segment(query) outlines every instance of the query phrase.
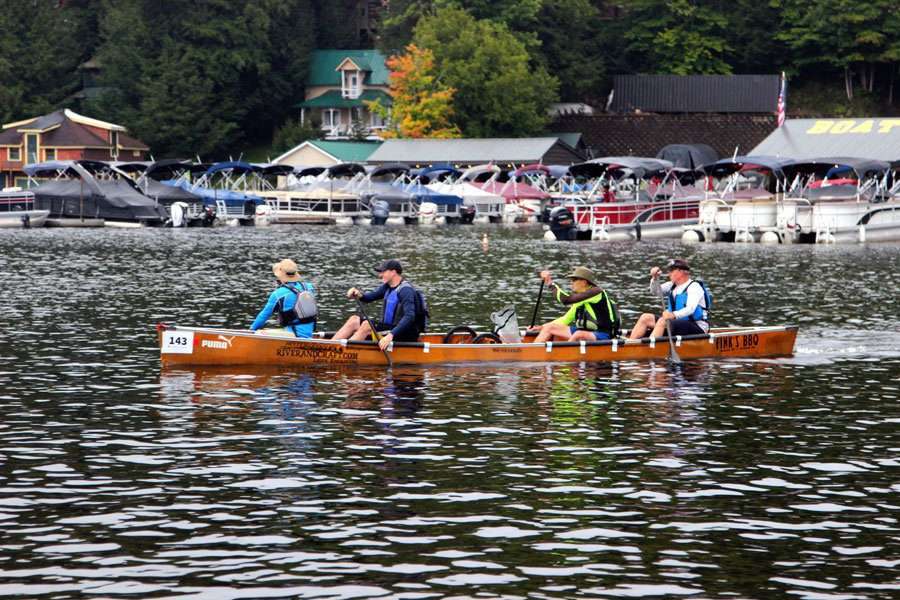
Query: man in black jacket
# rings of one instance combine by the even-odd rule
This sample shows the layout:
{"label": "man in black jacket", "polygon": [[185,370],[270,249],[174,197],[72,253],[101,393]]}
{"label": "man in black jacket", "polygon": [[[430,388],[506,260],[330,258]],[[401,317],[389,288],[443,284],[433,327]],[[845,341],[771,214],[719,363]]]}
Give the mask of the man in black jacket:
{"label": "man in black jacket", "polygon": [[[381,338],[379,344],[383,350],[393,341],[402,342],[417,342],[420,331],[421,313],[425,308],[418,306],[416,289],[402,277],[403,267],[398,260],[391,259],[374,268],[380,275],[382,283],[377,289],[363,293],[358,288],[351,288],[347,293],[348,298],[358,299],[365,304],[384,298],[382,318],[374,323],[378,331],[388,331]],[[336,333],[332,339],[365,340],[372,332],[368,322],[359,315],[352,315]]]}

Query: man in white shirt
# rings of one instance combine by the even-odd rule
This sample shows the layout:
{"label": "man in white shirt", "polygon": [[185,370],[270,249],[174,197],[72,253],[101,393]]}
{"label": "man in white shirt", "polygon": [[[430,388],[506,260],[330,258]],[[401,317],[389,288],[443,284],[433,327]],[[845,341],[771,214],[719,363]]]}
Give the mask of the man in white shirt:
{"label": "man in white shirt", "polygon": [[703,283],[691,278],[689,265],[684,259],[673,259],[667,267],[670,281],[660,284],[658,277],[662,270],[654,266],[650,272],[650,292],[666,299],[666,307],[658,321],[654,314],[648,313],[642,314],[629,334],[629,339],[640,339],[649,333],[650,337],[661,337],[666,334],[666,321],[671,323],[672,335],[687,335],[706,334],[709,330],[708,318],[710,305],[710,296]]}

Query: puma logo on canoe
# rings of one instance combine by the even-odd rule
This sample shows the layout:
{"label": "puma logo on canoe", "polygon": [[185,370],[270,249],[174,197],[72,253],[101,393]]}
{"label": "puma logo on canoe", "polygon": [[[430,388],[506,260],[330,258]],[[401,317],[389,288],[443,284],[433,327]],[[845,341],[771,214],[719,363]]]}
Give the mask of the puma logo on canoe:
{"label": "puma logo on canoe", "polygon": [[203,340],[201,343],[201,347],[207,348],[224,349],[228,349],[231,347],[234,336],[226,337],[222,335],[218,335],[219,340]]}

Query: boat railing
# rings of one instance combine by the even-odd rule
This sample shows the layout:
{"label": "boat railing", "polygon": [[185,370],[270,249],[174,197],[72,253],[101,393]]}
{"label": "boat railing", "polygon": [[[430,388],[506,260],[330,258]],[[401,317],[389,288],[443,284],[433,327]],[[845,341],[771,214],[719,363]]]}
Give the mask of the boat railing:
{"label": "boat railing", "polygon": [[326,216],[359,216],[369,209],[359,198],[333,197],[329,196],[315,197],[298,197],[287,194],[280,194],[276,196],[264,195],[263,198],[273,211],[284,214],[297,213],[305,213]]}
{"label": "boat railing", "polygon": [[34,210],[34,193],[29,191],[13,191],[9,192],[4,192],[0,193],[0,212],[6,212],[4,213]]}

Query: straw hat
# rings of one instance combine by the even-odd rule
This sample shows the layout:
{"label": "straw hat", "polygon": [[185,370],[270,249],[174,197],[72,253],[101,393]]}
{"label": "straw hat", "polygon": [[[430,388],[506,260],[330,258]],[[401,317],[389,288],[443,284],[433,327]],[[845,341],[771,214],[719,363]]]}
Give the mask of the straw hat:
{"label": "straw hat", "polygon": [[598,278],[596,274],[589,268],[582,266],[578,266],[571,271],[567,276],[569,279],[582,279],[595,286]]}
{"label": "straw hat", "polygon": [[284,259],[279,262],[272,265],[272,269],[275,276],[282,282],[295,282],[300,280],[299,270],[297,265],[292,259]]}

